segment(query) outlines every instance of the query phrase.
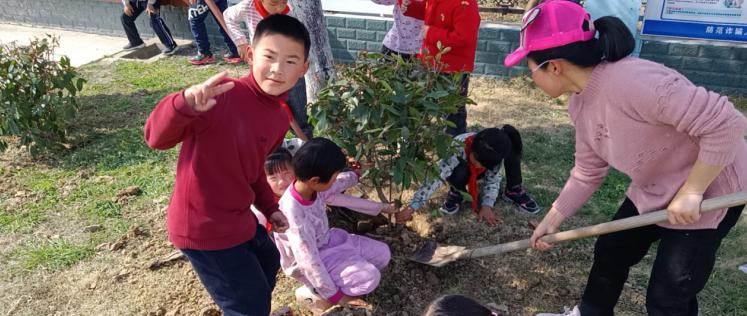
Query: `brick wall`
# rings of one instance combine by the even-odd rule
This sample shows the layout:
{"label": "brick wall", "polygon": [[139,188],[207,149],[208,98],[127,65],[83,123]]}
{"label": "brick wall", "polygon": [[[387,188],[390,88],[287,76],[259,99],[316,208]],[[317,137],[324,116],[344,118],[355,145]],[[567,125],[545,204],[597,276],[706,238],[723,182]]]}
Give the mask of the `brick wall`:
{"label": "brick wall", "polygon": [[[345,15],[327,15],[326,19],[330,37],[330,44],[332,48],[334,58],[339,61],[346,62],[352,61],[359,52],[364,50],[373,51],[380,51],[384,37],[391,27],[393,22],[387,19],[370,17],[364,18]],[[518,27],[498,25],[484,25],[480,30],[475,60],[474,74],[492,76],[504,78],[516,75],[527,71],[526,67],[517,67],[509,69],[502,66],[502,58],[518,46],[519,36]]]}
{"label": "brick wall", "polygon": [[[652,39],[643,40],[641,57],[659,62],[680,71],[697,84],[725,93],[747,95],[747,46],[738,44]],[[123,46],[126,42],[120,20],[122,8],[120,0],[0,0],[0,22],[48,26],[123,37]],[[341,15],[326,15],[327,23],[334,58],[340,62],[351,62],[361,50],[379,51],[384,37],[392,24],[390,20],[382,18]],[[528,72],[525,67],[506,68],[501,65],[503,57],[518,46],[519,35],[517,26],[484,24],[480,30],[475,61],[475,74],[506,78]],[[162,16],[175,37],[192,39],[185,8],[167,6],[162,9]],[[211,19],[206,20],[213,47],[225,49],[216,23]],[[143,14],[138,20],[138,27],[143,37],[154,37],[148,23],[147,15]]]}
{"label": "brick wall", "polygon": [[723,44],[719,45],[709,45],[698,42],[682,40],[644,40],[640,57],[656,61],[678,70],[696,84],[704,85],[710,89],[731,94],[747,95],[747,47],[743,46]]}

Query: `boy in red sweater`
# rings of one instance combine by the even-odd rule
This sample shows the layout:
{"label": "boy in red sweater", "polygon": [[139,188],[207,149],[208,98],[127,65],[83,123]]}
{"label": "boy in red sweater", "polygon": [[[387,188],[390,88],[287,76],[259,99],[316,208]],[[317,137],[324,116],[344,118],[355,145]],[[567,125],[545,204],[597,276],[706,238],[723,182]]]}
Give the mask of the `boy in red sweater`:
{"label": "boy in red sweater", "polygon": [[[473,70],[480,20],[476,0],[398,0],[402,11],[404,15],[419,19],[424,21],[423,32],[423,39],[421,51],[418,56],[426,64],[431,65],[438,71],[445,74],[451,74],[463,72],[461,79],[461,92],[465,97],[468,93],[469,75]],[[467,115],[465,106],[463,104],[456,113],[449,115],[447,119],[455,124],[455,127],[450,127],[445,131],[453,136],[465,133]],[[435,62],[435,57],[439,52],[439,41],[442,48],[450,47],[449,51],[441,55],[440,60]]]}
{"label": "boy in red sweater", "polygon": [[145,126],[145,140],[151,148],[168,149],[182,143],[177,165],[176,179],[167,217],[169,240],[185,254],[213,299],[226,315],[269,315],[271,295],[279,265],[279,253],[264,229],[257,229],[257,220],[249,207],[253,204],[269,219],[276,231],[283,232],[289,223],[279,210],[264,172],[264,160],[281,142],[290,122],[278,102],[287,98],[287,93],[304,74],[309,66],[307,60],[310,44],[309,32],[297,19],[283,15],[272,15],[258,24],[253,43],[252,71],[246,76],[236,79],[226,77],[225,71],[204,82],[168,96],[161,100],[149,117]]}

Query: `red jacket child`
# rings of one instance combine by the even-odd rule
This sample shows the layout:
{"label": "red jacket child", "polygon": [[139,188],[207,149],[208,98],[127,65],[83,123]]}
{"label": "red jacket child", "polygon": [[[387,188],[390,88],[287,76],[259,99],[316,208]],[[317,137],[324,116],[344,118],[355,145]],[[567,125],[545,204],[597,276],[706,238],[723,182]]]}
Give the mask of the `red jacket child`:
{"label": "red jacket child", "polygon": [[398,0],[403,10],[404,15],[419,19],[424,21],[425,36],[419,57],[424,62],[435,65],[434,58],[439,51],[436,43],[441,42],[442,47],[450,47],[450,51],[441,56],[439,70],[444,73],[465,72],[471,72],[474,67],[474,63],[480,19],[476,0],[425,0],[421,1],[409,0]]}

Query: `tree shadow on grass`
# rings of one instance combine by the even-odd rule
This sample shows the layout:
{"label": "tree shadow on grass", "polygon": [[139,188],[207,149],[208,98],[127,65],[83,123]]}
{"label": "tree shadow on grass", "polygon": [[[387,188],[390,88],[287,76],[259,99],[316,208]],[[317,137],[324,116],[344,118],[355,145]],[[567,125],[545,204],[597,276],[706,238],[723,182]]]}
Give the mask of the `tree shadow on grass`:
{"label": "tree shadow on grass", "polygon": [[143,137],[143,127],[146,119],[159,100],[169,92],[165,91],[148,91],[142,90],[129,94],[104,94],[79,97],[80,111],[77,117],[69,126],[69,135],[70,149],[55,151],[39,162],[51,167],[69,170],[93,169],[103,172],[127,165],[133,165],[145,162],[164,162],[174,155],[168,151],[161,151],[150,149],[146,144]]}

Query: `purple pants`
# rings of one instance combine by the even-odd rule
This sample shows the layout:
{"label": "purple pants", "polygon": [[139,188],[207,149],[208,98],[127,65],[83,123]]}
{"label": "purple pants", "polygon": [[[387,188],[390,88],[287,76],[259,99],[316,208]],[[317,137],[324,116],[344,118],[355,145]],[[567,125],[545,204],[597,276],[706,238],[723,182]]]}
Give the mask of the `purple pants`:
{"label": "purple pants", "polygon": [[344,294],[350,296],[361,296],[370,293],[378,286],[381,276],[380,272],[388,263],[391,257],[388,246],[384,243],[365,237],[348,233],[342,229],[331,228],[329,234],[330,238],[328,243],[319,249],[320,256],[333,281]]}

